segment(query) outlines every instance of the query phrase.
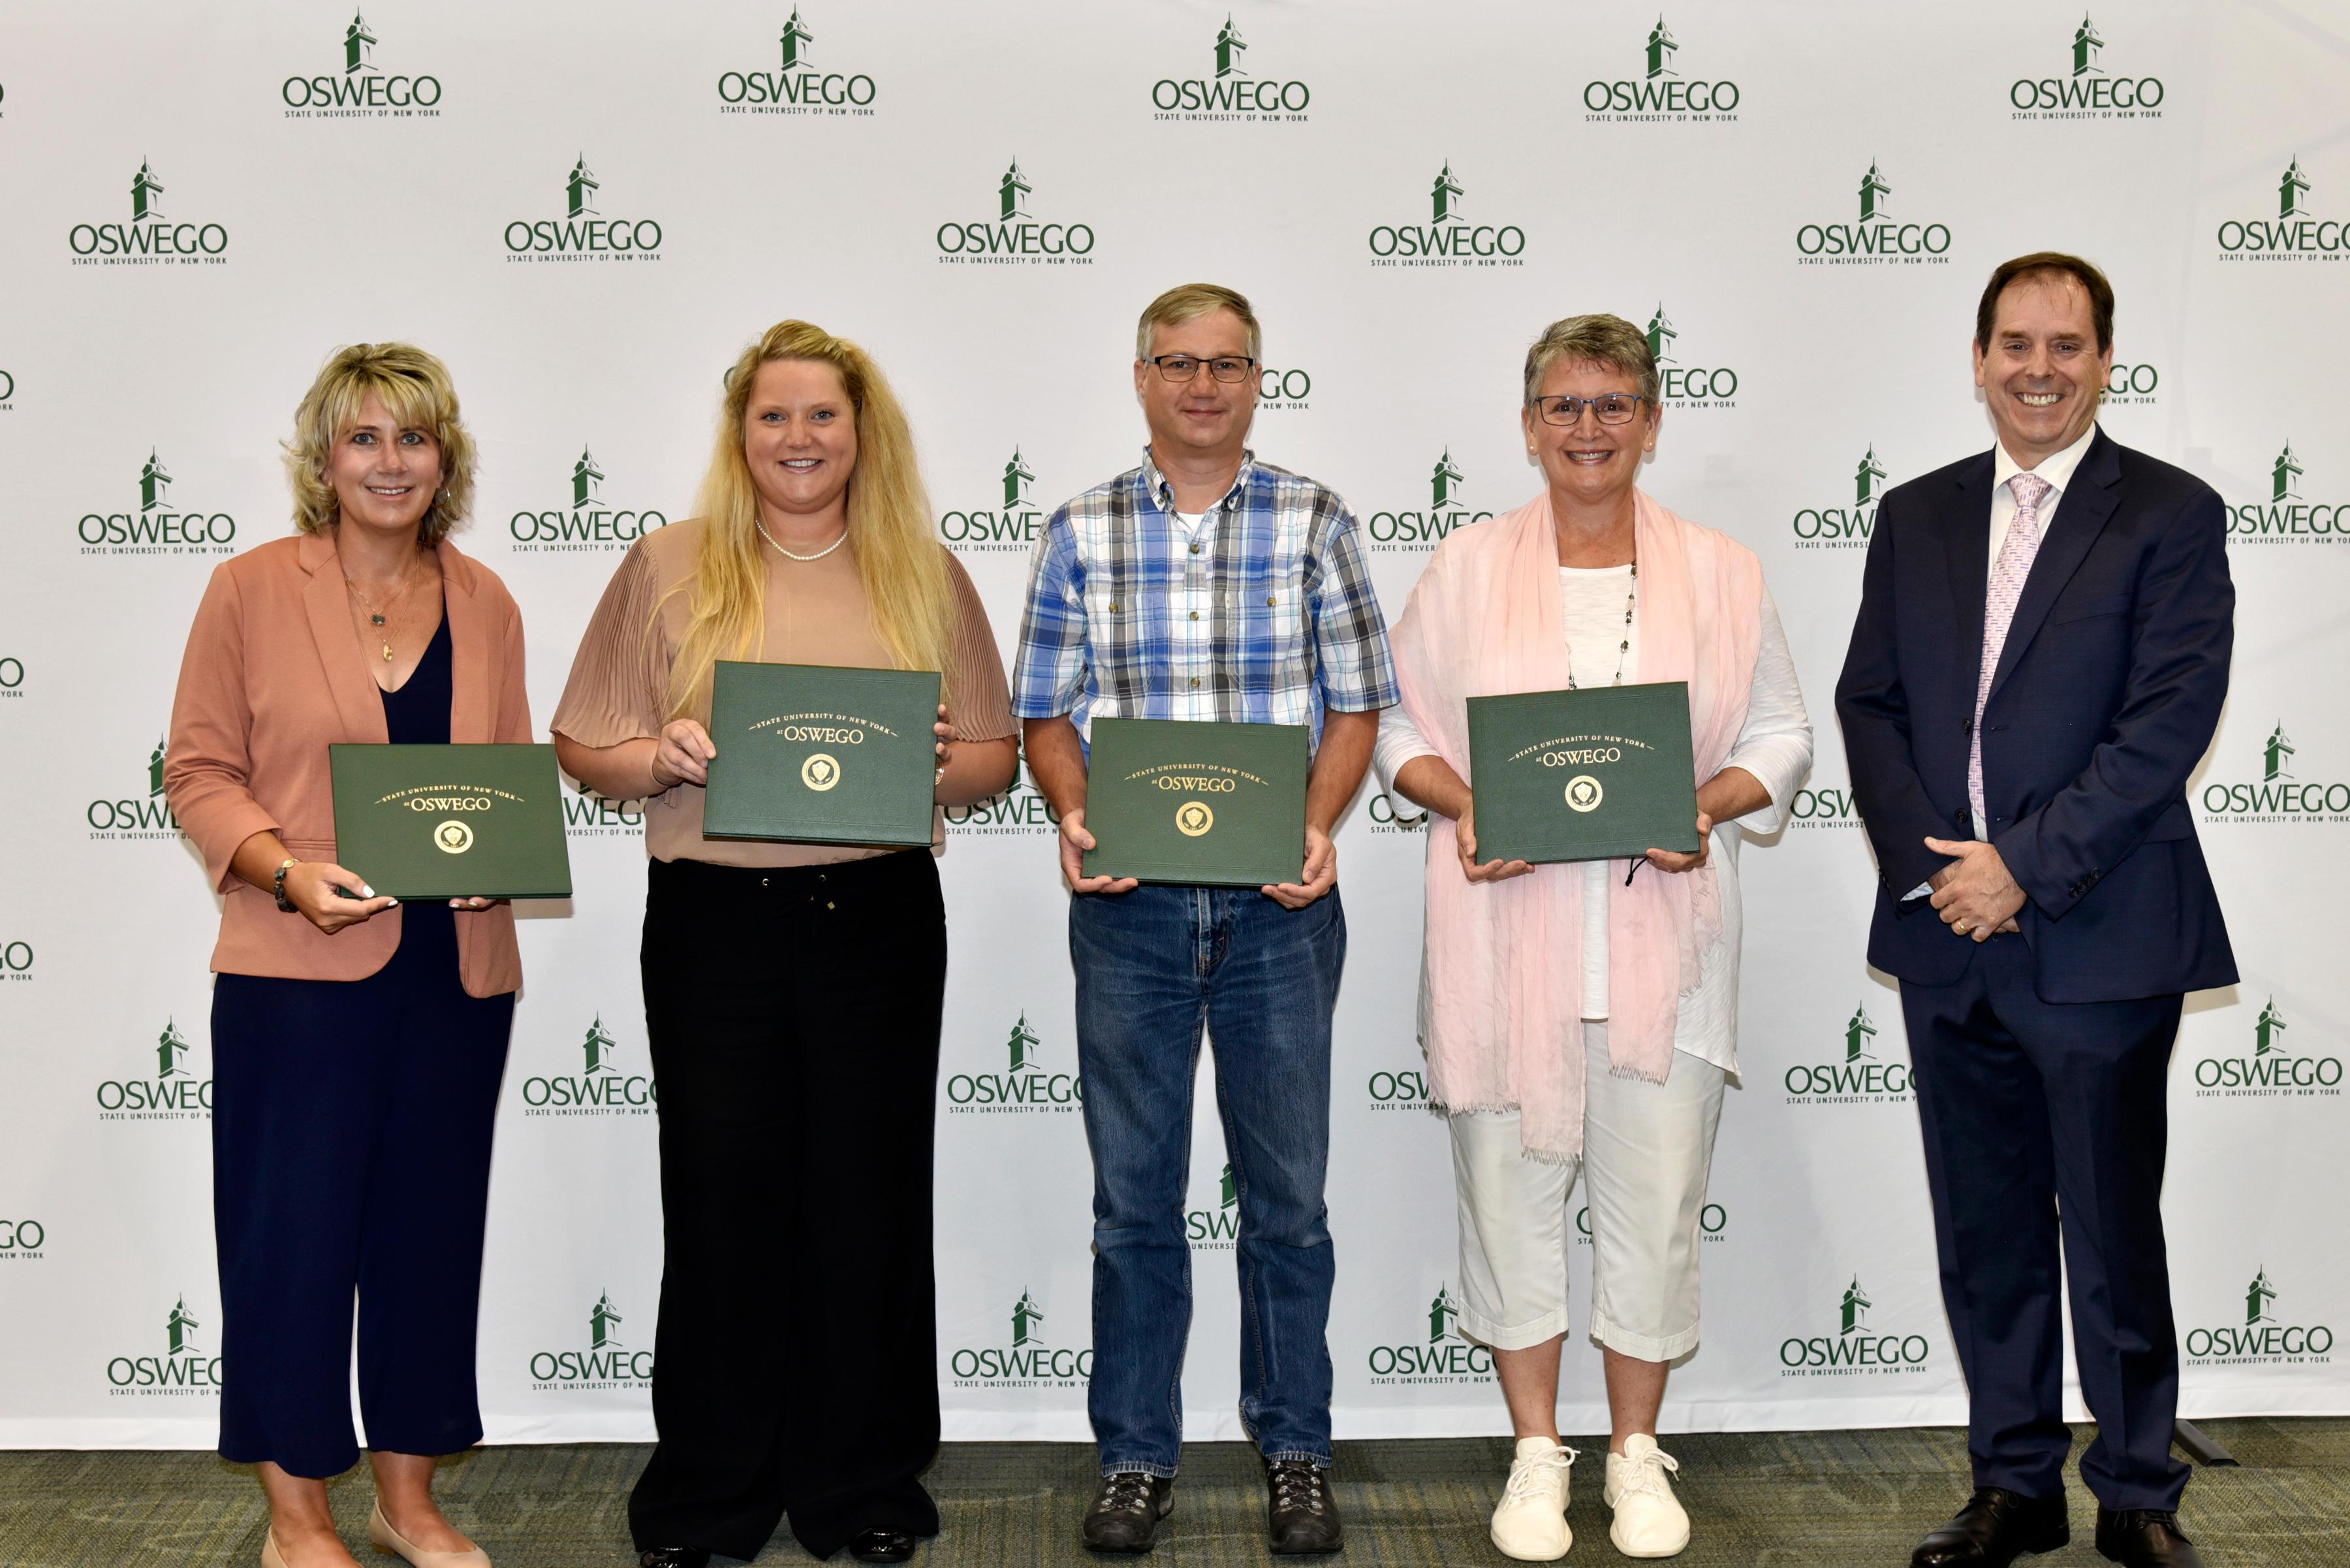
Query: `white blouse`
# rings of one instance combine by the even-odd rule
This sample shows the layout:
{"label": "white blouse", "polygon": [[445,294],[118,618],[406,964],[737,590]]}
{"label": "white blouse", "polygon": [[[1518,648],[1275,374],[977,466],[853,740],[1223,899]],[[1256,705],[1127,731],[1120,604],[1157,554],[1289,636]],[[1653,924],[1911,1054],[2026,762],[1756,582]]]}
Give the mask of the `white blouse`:
{"label": "white blouse", "polygon": [[[1721,883],[1722,930],[1717,944],[1704,955],[1699,989],[1680,1003],[1675,1049],[1735,1072],[1736,979],[1742,925],[1737,856],[1744,831],[1774,832],[1809,768],[1814,751],[1811,729],[1783,630],[1766,587],[1761,608],[1760,645],[1745,722],[1724,766],[1744,768],[1766,788],[1770,804],[1742,818],[1714,824],[1711,860]],[[1559,569],[1565,631],[1573,679],[1583,689],[1614,684],[1621,656],[1623,682],[1638,682],[1639,647],[1637,608],[1630,628],[1624,623],[1632,570],[1627,566]],[[1584,864],[1583,1015],[1590,1020],[1608,1017],[1607,878],[1623,878],[1631,862],[1619,860]],[[1437,754],[1399,703],[1383,710],[1374,760],[1382,788],[1393,795],[1397,773],[1414,757]]]}

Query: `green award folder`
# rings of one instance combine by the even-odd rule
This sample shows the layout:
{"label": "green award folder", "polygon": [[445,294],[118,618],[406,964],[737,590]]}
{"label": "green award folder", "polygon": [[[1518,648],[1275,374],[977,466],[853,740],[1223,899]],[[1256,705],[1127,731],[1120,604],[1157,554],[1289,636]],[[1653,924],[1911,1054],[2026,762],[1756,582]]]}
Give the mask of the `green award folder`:
{"label": "green award folder", "polygon": [[1692,854],[1699,846],[1688,685],[1671,682],[1470,698],[1467,703],[1476,835],[1480,861],[1498,859],[1546,863],[1638,857],[1649,847]]}
{"label": "green award folder", "polygon": [[868,846],[929,846],[932,841],[941,676],[933,671],[721,661],[715,666],[711,735],[718,754],[710,765],[703,833],[712,838],[749,838]]}
{"label": "green award folder", "polygon": [[338,743],[329,745],[337,860],[381,894],[415,900],[471,897],[511,898],[568,898],[572,892],[558,770],[552,744],[389,744]]}
{"label": "green award folder", "polygon": [[1085,874],[1181,885],[1255,887],[1296,883],[1303,873],[1308,732],[1305,726],[1103,718],[1092,722],[1085,823],[1098,846],[1084,855]]}

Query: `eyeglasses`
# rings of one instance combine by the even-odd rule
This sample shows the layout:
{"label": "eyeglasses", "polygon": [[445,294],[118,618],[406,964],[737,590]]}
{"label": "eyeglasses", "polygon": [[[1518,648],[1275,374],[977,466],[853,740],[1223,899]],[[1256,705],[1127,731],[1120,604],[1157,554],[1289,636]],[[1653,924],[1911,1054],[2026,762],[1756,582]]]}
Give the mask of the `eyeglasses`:
{"label": "eyeglasses", "polygon": [[1650,400],[1643,395],[1611,393],[1586,399],[1569,395],[1540,397],[1534,400],[1534,406],[1544,422],[1560,426],[1571,426],[1577,423],[1584,409],[1588,405],[1600,423],[1613,425],[1628,422],[1635,417],[1640,403]]}
{"label": "eyeglasses", "polygon": [[1170,382],[1183,383],[1194,380],[1203,364],[1216,382],[1240,383],[1258,362],[1253,358],[1228,356],[1204,358],[1180,353],[1150,357],[1148,362],[1156,367],[1159,375]]}

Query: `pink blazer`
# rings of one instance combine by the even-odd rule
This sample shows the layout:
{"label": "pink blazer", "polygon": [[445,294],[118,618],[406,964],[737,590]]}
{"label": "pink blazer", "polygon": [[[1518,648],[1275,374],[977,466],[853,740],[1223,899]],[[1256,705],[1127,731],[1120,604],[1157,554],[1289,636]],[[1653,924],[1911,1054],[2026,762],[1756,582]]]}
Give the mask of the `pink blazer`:
{"label": "pink blazer", "polygon": [[[328,744],[388,741],[380,697],[355,628],[331,537],[305,535],[274,540],[224,562],[213,571],[191,631],[176,691],[164,770],[166,799],[224,897],[221,931],[210,967],[218,972],[319,980],[361,980],[383,968],[400,942],[402,910],[397,907],[328,936],[298,913],[279,912],[270,893],[237,878],[228,868],[236,848],[255,832],[276,831],[291,854],[304,859],[335,858]],[[444,541],[438,547],[452,656],[452,742],[531,742],[520,610],[498,577]],[[462,982],[469,995],[485,996],[517,991],[522,978],[511,906],[456,915]]]}

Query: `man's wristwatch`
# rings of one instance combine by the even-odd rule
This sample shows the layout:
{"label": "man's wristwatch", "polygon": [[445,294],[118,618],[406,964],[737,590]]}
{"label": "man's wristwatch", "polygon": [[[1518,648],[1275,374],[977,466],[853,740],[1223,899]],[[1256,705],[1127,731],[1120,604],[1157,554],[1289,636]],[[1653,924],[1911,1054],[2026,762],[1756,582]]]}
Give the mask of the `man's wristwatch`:
{"label": "man's wristwatch", "polygon": [[282,912],[299,913],[297,906],[290,900],[286,891],[285,881],[287,871],[297,863],[297,857],[288,857],[276,867],[273,879],[272,888],[277,909]]}

